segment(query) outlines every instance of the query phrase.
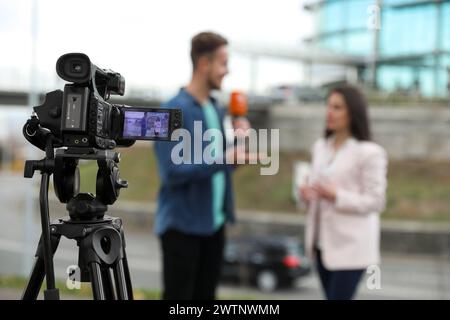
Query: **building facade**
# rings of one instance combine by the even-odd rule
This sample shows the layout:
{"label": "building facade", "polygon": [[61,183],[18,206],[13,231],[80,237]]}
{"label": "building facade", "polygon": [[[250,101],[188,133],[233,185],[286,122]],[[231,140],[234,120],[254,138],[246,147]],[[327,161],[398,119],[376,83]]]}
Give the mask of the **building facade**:
{"label": "building facade", "polygon": [[315,34],[307,40],[313,45],[340,53],[367,57],[367,65],[360,66],[360,79],[366,83],[370,83],[383,90],[394,91],[416,92],[423,96],[430,97],[445,97],[449,95],[450,69],[450,0],[325,0],[308,2],[304,7],[314,15],[315,25]]}

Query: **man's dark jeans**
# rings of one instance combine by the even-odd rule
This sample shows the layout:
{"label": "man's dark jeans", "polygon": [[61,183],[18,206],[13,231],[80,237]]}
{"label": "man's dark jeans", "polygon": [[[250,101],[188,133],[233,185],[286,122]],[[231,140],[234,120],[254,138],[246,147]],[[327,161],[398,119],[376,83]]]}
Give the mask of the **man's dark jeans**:
{"label": "man's dark jeans", "polygon": [[163,299],[168,300],[211,300],[215,299],[215,292],[219,281],[223,257],[223,253],[225,241],[225,233],[223,225],[217,232],[210,236],[200,236],[187,234],[174,230],[167,230],[161,237],[161,243],[163,255],[163,278],[164,288]]}

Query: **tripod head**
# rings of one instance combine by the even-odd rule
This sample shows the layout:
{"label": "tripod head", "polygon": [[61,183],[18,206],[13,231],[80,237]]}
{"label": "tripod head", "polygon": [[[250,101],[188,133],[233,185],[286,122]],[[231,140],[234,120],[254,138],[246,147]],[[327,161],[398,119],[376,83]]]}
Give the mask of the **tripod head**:
{"label": "tripod head", "polygon": [[[120,178],[120,174],[118,165],[120,161],[120,154],[116,152],[108,150],[100,150],[92,148],[86,149],[76,148],[56,149],[55,161],[54,182],[55,192],[60,202],[67,203],[67,208],[71,219],[78,220],[93,220],[103,218],[104,213],[107,209],[107,205],[113,204],[118,198],[120,193],[120,189],[128,187],[128,183]],[[96,196],[89,193],[79,193],[79,176],[78,163],[79,159],[97,160],[98,170],[96,180]]]}
{"label": "tripod head", "polygon": [[[32,116],[24,126],[23,132],[26,139],[39,148],[46,151],[46,157],[41,160],[29,160],[25,161],[24,177],[31,178],[36,170],[53,175],[55,193],[61,203],[67,203],[67,208],[71,219],[78,220],[93,220],[102,218],[107,209],[107,205],[113,204],[118,198],[121,189],[128,187],[128,183],[120,178],[120,174],[118,165],[120,161],[120,154],[111,150],[104,150],[93,148],[79,148],[71,147],[63,149],[58,149],[54,153],[54,142],[57,146],[59,141],[53,136],[51,132],[39,126],[38,120]],[[92,160],[96,160],[99,168],[97,173],[96,182],[96,196],[89,193],[79,193],[80,179],[78,165],[80,159]]]}

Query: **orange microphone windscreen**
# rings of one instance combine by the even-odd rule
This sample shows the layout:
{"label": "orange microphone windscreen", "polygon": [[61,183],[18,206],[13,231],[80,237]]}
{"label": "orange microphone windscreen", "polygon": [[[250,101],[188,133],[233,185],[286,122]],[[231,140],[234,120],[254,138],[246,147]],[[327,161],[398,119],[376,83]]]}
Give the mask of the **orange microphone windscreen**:
{"label": "orange microphone windscreen", "polygon": [[231,115],[236,117],[241,116],[246,116],[248,109],[247,97],[246,96],[243,92],[239,91],[233,91],[231,94],[229,106],[229,112]]}

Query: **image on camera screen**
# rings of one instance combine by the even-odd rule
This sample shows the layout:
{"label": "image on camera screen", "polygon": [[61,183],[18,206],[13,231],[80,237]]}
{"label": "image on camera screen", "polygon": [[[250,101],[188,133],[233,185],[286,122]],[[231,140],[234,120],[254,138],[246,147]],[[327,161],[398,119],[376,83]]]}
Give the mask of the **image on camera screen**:
{"label": "image on camera screen", "polygon": [[155,112],[133,111],[124,111],[124,120],[123,137],[126,138],[142,139],[163,138],[167,138],[169,133],[169,119],[170,115],[169,112]]}

